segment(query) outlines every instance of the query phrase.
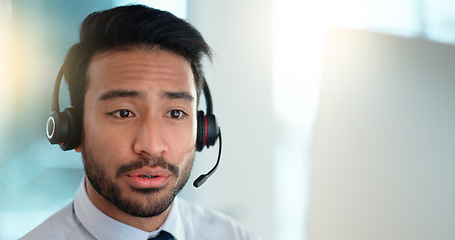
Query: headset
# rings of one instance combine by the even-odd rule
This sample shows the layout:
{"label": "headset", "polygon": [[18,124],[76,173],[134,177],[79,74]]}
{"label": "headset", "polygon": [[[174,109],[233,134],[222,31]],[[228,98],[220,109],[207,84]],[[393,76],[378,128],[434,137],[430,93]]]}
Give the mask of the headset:
{"label": "headset", "polygon": [[[63,151],[75,149],[81,142],[82,126],[82,119],[79,113],[72,107],[66,108],[62,111],[60,111],[59,102],[59,93],[60,85],[64,75],[62,66],[59,71],[54,86],[52,98],[52,111],[47,120],[46,127],[46,134],[47,138],[51,144],[58,144]],[[206,102],[206,114],[201,110],[197,112],[197,131],[196,150],[200,152],[206,147],[208,148],[215,145],[217,139],[219,139],[219,149],[217,161],[215,165],[207,174],[203,174],[196,179],[193,183],[193,186],[197,188],[201,186],[216,170],[220,162],[222,147],[221,130],[217,123],[216,117],[213,113],[213,108],[210,90],[204,77],[203,82],[203,92]]]}

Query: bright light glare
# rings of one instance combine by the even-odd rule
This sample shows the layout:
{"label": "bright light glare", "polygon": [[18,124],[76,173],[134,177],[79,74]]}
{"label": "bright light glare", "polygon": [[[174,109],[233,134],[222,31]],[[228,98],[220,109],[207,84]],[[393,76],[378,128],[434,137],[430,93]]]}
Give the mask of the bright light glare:
{"label": "bright light glare", "polygon": [[281,135],[277,143],[275,154],[275,186],[277,225],[276,236],[282,239],[306,239],[306,221],[308,213],[310,189],[311,157],[311,141],[314,122],[316,117],[319,94],[320,77],[325,33],[329,27],[338,26],[350,28],[359,28],[411,35],[417,33],[419,29],[415,8],[415,0],[342,0],[321,0],[317,1],[303,0],[272,0],[272,23],[273,99],[274,111],[280,123]]}
{"label": "bright light glare", "polygon": [[[11,7],[11,3],[8,1],[4,1],[0,0],[0,68],[0,107],[3,111],[7,113],[11,113],[11,109],[12,89],[13,78],[11,70],[13,67],[11,61],[13,57],[12,47],[12,38],[11,40],[12,33],[10,25]],[[0,120],[0,133],[5,133],[6,127],[6,122],[8,119],[2,117]],[[6,144],[3,144],[4,138],[5,136],[2,134],[0,136],[0,153],[4,152],[2,148]],[[0,167],[3,162],[2,156],[0,154]]]}
{"label": "bright light glare", "polygon": [[273,35],[272,43],[273,63],[273,98],[274,110],[279,120],[282,129],[281,136],[276,148],[275,155],[276,162],[274,168],[275,179],[276,213],[277,217],[276,226],[276,239],[306,239],[306,221],[309,203],[310,161],[309,147],[313,122],[315,116],[318,97],[319,78],[323,41],[328,19],[324,18],[323,4],[318,1],[305,1],[275,0],[272,7],[273,11],[272,27]]}

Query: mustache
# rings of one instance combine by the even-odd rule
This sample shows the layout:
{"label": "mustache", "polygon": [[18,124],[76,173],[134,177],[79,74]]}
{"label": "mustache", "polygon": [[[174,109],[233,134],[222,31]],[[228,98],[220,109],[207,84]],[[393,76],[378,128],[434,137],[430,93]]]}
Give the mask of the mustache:
{"label": "mustache", "polygon": [[168,163],[163,157],[145,156],[141,156],[140,158],[131,163],[125,164],[120,166],[117,170],[116,176],[119,177],[124,174],[130,171],[144,167],[160,167],[164,169],[168,170],[176,176],[178,177],[180,172],[179,168],[175,165]]}

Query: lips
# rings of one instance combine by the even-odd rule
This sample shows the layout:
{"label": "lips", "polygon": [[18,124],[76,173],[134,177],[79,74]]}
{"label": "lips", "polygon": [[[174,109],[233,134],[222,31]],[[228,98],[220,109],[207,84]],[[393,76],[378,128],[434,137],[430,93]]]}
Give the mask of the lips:
{"label": "lips", "polygon": [[169,171],[160,167],[143,167],[138,169],[133,170],[126,173],[126,180],[128,184],[135,188],[161,188],[165,186],[171,174]]}

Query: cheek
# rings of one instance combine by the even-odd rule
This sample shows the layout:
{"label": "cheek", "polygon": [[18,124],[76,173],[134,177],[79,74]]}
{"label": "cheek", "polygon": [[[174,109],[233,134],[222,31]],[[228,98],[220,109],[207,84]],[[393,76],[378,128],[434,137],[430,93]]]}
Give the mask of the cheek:
{"label": "cheek", "polygon": [[176,130],[170,130],[167,135],[172,137],[168,139],[169,149],[170,150],[169,154],[174,153],[176,155],[172,158],[175,159],[177,165],[187,165],[188,161],[192,159],[195,152],[197,125],[195,120],[184,129]]}
{"label": "cheek", "polygon": [[105,122],[101,121],[95,117],[84,117],[83,136],[83,145],[90,148],[94,155],[98,158],[109,158],[111,162],[115,159],[111,156],[121,156],[121,153],[124,149],[125,142],[126,136],[124,135],[118,134],[119,131],[110,127]]}
{"label": "cheek", "polygon": [[186,149],[186,146],[194,145],[194,147],[196,142],[197,128],[197,119],[195,118],[190,118],[187,122],[180,124],[181,123],[174,125],[168,124],[170,125],[163,124],[163,127],[166,128],[166,134],[169,139],[173,139],[169,142],[173,145],[172,143],[178,143],[182,149],[182,147]]}

